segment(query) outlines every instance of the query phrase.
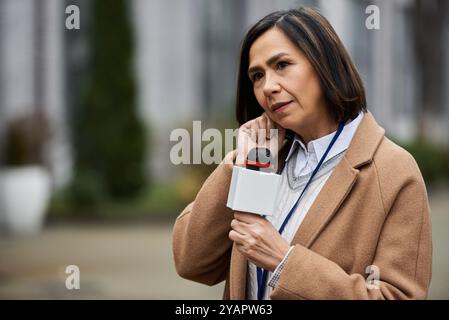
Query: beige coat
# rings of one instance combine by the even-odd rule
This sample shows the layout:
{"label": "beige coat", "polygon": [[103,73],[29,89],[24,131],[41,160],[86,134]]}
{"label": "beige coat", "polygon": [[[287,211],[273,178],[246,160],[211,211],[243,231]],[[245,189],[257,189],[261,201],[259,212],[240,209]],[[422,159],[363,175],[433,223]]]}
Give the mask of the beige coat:
{"label": "beige coat", "polygon": [[[272,291],[271,299],[426,299],[431,277],[432,247],[429,208],[425,185],[418,167],[411,155],[384,136],[384,129],[377,124],[372,114],[368,112],[361,122],[345,155],[322,189],[296,233],[292,242],[294,247],[281,274],[278,286]],[[173,252],[176,269],[181,277],[209,285],[213,285],[226,280],[224,299],[246,299],[247,260],[236,248],[228,237],[233,211],[225,206],[231,177],[232,165],[223,161],[207,179],[193,202],[184,209],[175,222],[173,233]],[[378,268],[380,279],[378,290],[367,285],[367,277]],[[281,151],[281,157],[285,157],[290,145],[285,144]],[[235,150],[226,156],[235,157]]]}

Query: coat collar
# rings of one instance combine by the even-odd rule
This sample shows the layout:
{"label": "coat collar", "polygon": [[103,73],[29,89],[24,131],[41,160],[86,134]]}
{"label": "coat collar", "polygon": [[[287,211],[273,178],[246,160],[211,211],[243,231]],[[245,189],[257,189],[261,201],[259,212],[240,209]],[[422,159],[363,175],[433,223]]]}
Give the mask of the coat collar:
{"label": "coat collar", "polygon": [[[318,195],[296,233],[291,243],[293,245],[298,244],[310,248],[323,229],[329,222],[352,189],[357,179],[361,166],[371,163],[378,147],[384,136],[384,129],[378,125],[371,113],[367,112],[364,116],[344,156]],[[230,299],[245,299],[247,271],[247,259],[234,247],[232,253],[230,269]],[[279,164],[285,165],[285,160],[293,142],[291,140],[286,142],[279,152]]]}
{"label": "coat collar", "polygon": [[[332,140],[336,132],[336,129],[335,131],[326,135],[316,139],[308,142],[306,146],[302,141],[300,137],[296,134],[292,143],[292,146],[287,156],[286,161],[290,159],[298,148],[302,149],[305,154],[313,157],[315,161],[314,162],[318,163],[319,159],[323,156],[329,144]],[[345,124],[344,128],[341,133],[335,144],[329,152],[325,161],[344,151],[348,148],[351,141],[356,131],[364,116],[364,112],[360,112],[355,119],[351,120],[349,123]]]}
{"label": "coat collar", "polygon": [[[378,125],[372,114],[368,110],[365,114],[355,133],[353,138],[348,148],[345,156],[349,163],[353,168],[357,168],[363,165],[371,162],[373,158],[378,146],[384,135],[384,129]],[[278,172],[279,173],[287,160],[292,148],[293,140],[288,140],[283,146],[279,154],[279,164],[280,166]]]}
{"label": "coat collar", "polygon": [[380,143],[384,136],[385,130],[381,127],[378,124],[371,113],[367,112],[359,126],[349,147],[346,154],[346,158],[351,166],[354,168],[358,168],[363,165],[372,162],[375,153]]}

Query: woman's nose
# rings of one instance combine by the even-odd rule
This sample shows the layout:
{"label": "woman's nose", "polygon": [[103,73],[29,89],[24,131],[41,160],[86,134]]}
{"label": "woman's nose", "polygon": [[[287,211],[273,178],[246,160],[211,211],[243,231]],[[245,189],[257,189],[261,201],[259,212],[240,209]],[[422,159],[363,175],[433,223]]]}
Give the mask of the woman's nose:
{"label": "woman's nose", "polygon": [[264,94],[268,97],[275,93],[279,93],[281,89],[281,87],[277,81],[276,81],[275,77],[266,75],[265,81],[263,89]]}

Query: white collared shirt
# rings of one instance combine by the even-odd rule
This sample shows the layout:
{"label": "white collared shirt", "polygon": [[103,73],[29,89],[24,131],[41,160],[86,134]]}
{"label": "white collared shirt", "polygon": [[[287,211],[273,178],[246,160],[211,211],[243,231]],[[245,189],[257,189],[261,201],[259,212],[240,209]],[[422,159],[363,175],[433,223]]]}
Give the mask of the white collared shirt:
{"label": "white collared shirt", "polygon": [[[300,139],[296,136],[286,159],[286,163],[281,175],[281,183],[275,211],[273,216],[267,216],[267,218],[278,231],[289,211],[293,206],[314,169],[325,152],[335,133],[330,134],[309,142],[306,148]],[[320,169],[301,199],[294,213],[285,228],[282,237],[290,244],[295,234],[322,188],[343,156],[351,141],[364,115],[362,111],[353,121],[346,125],[332,148],[329,152]],[[248,261],[247,288],[247,299],[253,300],[257,300],[257,275],[256,266],[252,263]],[[291,251],[290,249],[285,258],[272,274],[270,271],[267,278],[267,286],[265,292],[264,299],[268,299],[274,287],[279,279],[282,268]],[[288,161],[296,159],[296,164],[288,163]]]}
{"label": "white collared shirt", "polygon": [[[298,155],[294,172],[295,177],[303,176],[313,171],[324,154],[333,137],[335,132],[330,133],[330,134],[309,142],[306,147],[297,134],[295,137],[285,162],[289,160],[296,149],[299,145]],[[354,134],[363,117],[363,112],[360,112],[356,118],[344,127],[344,129],[334,145],[323,162],[335,156],[348,148]]]}

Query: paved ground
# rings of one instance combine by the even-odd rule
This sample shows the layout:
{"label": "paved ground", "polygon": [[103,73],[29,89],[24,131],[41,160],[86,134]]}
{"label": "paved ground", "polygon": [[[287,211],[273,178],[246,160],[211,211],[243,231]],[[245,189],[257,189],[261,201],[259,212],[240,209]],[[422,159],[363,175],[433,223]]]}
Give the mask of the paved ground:
{"label": "paved ground", "polygon": [[[111,225],[87,224],[52,226],[46,228],[42,233],[31,237],[15,239],[0,239],[0,299],[22,299],[26,298],[49,299],[221,299],[223,284],[213,287],[209,287],[184,280],[178,277],[174,269],[171,252],[171,224],[141,224]],[[449,192],[440,192],[431,196],[434,250],[433,277],[430,298],[437,299],[449,299]],[[66,277],[65,270],[66,266],[75,264],[80,268],[81,280],[81,290],[67,290],[65,286]]]}
{"label": "paved ground", "polygon": [[[77,299],[81,298],[122,299],[193,299],[220,298],[222,286],[212,288],[184,280],[177,276],[173,265],[171,251],[171,225],[128,225],[124,226],[90,225],[71,225],[46,228],[44,232],[35,237],[13,240],[4,240],[0,242],[0,298],[50,298]],[[80,268],[80,290],[67,290],[65,286],[66,276],[65,267],[74,264]]]}

